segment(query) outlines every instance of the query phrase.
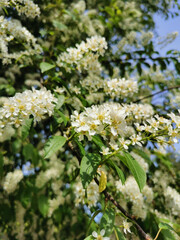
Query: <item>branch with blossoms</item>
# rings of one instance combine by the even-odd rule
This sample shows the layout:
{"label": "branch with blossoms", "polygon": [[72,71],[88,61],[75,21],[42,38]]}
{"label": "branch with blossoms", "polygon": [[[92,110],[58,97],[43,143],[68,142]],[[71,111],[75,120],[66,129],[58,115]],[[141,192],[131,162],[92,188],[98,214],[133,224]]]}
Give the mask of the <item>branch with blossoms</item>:
{"label": "branch with blossoms", "polygon": [[[114,199],[107,190],[105,190],[101,193],[103,193],[106,199],[112,202],[114,206],[118,209],[129,219],[134,223],[139,233],[144,239],[149,240],[151,239],[143,230],[140,226],[135,220],[135,217],[129,214],[119,203],[115,200]],[[69,141],[68,145],[71,150],[73,153],[77,158],[79,162],[80,165],[81,163],[81,156],[77,149],[75,148],[74,147],[72,143],[70,142]],[[95,177],[94,179],[97,185],[99,186],[99,182],[97,178]]]}

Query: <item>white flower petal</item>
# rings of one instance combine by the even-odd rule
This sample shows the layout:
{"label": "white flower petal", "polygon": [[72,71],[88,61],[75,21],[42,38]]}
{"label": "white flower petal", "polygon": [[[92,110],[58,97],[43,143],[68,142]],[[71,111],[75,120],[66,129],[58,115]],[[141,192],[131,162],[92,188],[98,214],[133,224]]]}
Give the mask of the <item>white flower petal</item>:
{"label": "white flower petal", "polygon": [[97,238],[98,236],[97,232],[93,231],[92,234],[93,237]]}
{"label": "white flower petal", "polygon": [[105,232],[105,230],[103,228],[100,232],[100,235],[103,236],[104,236]]}

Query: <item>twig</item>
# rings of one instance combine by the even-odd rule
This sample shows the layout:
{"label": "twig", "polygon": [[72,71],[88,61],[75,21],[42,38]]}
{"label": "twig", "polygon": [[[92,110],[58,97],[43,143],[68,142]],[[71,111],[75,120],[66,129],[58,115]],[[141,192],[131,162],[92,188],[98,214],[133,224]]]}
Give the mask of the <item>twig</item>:
{"label": "twig", "polygon": [[[136,226],[137,229],[139,233],[145,240],[149,240],[151,239],[143,230],[139,225],[134,219],[135,217],[131,215],[116,201],[107,191],[108,190],[104,190],[102,193],[104,194],[107,199],[113,203],[116,207],[117,208],[128,218],[132,220],[132,221]],[[94,178],[94,179],[97,184],[98,186],[99,184],[99,182],[97,178]]]}
{"label": "twig", "polygon": [[[135,225],[139,233],[143,238],[143,239],[147,240],[151,240],[151,239],[143,230],[139,225],[134,219],[135,219],[135,217],[131,215],[118,203],[117,202],[107,191],[108,190],[104,190],[102,193],[105,195],[106,199],[107,199],[113,203],[116,207],[117,208],[127,217],[132,220],[132,221]],[[81,162],[81,157],[79,153],[75,148],[72,143],[73,142],[68,142],[68,145],[71,150],[77,158],[79,162],[80,165]],[[98,186],[99,184],[99,182],[97,178],[94,178],[95,181]]]}
{"label": "twig", "polygon": [[134,103],[136,103],[148,98],[152,97],[166,91],[174,89],[180,88],[180,85],[176,85],[178,86],[171,87],[163,90],[161,90],[157,92],[146,96],[133,102]]}

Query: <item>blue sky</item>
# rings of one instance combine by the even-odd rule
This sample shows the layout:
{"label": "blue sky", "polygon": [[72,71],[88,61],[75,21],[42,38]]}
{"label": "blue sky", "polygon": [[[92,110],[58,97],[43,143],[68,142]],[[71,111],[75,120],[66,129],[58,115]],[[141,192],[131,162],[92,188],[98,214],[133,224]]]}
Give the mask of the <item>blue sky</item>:
{"label": "blue sky", "polygon": [[[158,50],[162,55],[166,55],[165,54],[168,50],[175,49],[180,51],[180,16],[166,20],[159,15],[155,15],[154,20],[155,18],[156,26],[156,30],[159,36],[165,36],[169,33],[177,31],[179,34],[175,40],[170,44],[168,44],[165,48],[161,49],[158,49]],[[180,142],[179,144],[175,144],[177,150],[180,150]]]}
{"label": "blue sky", "polygon": [[177,31],[179,34],[175,41],[170,44],[164,48],[162,49],[157,49],[164,55],[168,50],[175,49],[180,51],[180,16],[166,20],[161,16],[160,15],[156,15],[155,14],[154,19],[156,23],[156,30],[159,36],[165,36],[169,33]]}

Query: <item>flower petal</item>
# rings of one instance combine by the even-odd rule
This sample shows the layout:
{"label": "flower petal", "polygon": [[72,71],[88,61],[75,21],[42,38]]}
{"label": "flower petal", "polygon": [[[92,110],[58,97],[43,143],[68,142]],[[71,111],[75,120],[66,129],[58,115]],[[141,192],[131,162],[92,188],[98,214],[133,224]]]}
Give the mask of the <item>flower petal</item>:
{"label": "flower petal", "polygon": [[103,228],[100,232],[100,235],[103,236],[104,236],[105,232],[105,230]]}
{"label": "flower petal", "polygon": [[97,238],[98,236],[97,232],[93,231],[92,234],[93,237]]}

